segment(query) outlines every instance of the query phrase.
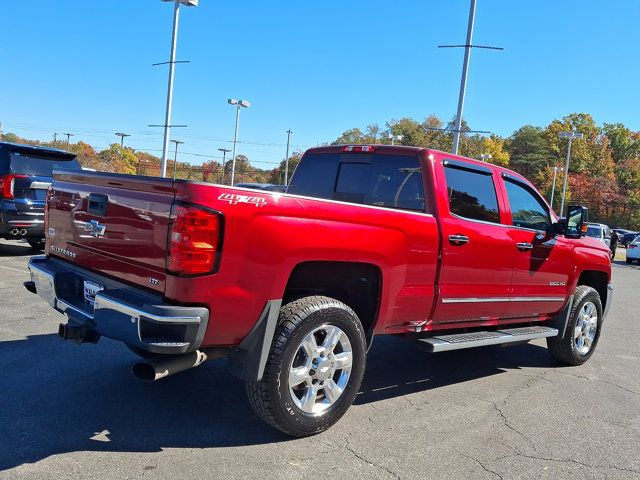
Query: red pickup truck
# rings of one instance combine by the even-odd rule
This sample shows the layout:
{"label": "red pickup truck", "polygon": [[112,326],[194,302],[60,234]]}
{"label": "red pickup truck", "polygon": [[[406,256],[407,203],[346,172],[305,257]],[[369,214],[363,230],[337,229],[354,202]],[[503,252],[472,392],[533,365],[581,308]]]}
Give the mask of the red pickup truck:
{"label": "red pickup truck", "polygon": [[314,148],[305,152],[285,194],[176,180],[114,174],[78,172],[56,173],[47,197],[45,255],[30,259],[31,280],[24,285],[69,318],[58,330],[62,339],[96,343],[101,336],[122,341],[143,358],[132,367],[135,376],[150,381],[196,366],[208,358],[227,357],[232,372],[246,381],[246,392],[257,414],[272,426],[296,437],[325,431],[343,415],[354,399],[364,375],[367,349],[375,335],[398,334],[430,352],[527,341],[545,337],[551,355],[561,363],[575,365],[585,362],[595,349],[611,299],[611,265],[607,245],[585,236],[586,208],[570,206],[566,219],[559,219],[528,180],[507,169],[442,152],[411,147],[355,145]]}

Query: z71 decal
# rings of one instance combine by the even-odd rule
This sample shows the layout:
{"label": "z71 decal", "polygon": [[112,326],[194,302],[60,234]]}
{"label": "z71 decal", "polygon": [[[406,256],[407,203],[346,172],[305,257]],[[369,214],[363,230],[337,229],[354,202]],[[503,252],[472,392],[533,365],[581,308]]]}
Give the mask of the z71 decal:
{"label": "z71 decal", "polygon": [[219,200],[227,202],[231,205],[234,205],[242,203],[251,204],[255,205],[257,207],[261,207],[267,204],[266,200],[262,197],[245,195],[240,194],[222,193],[218,198]]}

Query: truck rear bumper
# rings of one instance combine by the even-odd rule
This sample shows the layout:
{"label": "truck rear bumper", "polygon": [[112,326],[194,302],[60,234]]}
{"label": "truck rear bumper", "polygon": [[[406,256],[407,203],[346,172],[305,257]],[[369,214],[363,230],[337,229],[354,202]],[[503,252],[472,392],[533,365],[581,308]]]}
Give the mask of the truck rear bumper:
{"label": "truck rear bumper", "polygon": [[[35,292],[59,312],[67,315],[70,325],[74,332],[81,332],[93,335],[98,334],[153,353],[162,354],[178,354],[193,351],[200,346],[208,324],[209,312],[206,307],[195,307],[177,306],[163,302],[161,297],[99,275],[58,260],[44,256],[31,257],[29,264],[31,281],[27,289]],[[94,304],[85,299],[85,281],[105,288],[95,294]]]}

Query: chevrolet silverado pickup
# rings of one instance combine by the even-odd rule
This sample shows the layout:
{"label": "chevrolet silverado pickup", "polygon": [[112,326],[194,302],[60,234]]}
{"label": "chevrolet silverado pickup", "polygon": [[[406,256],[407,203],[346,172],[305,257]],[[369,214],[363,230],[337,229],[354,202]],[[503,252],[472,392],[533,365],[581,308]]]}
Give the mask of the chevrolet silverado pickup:
{"label": "chevrolet silverado pickup", "polygon": [[586,208],[571,205],[565,218],[558,218],[529,180],[504,168],[435,150],[400,146],[350,145],[314,148],[306,151],[285,193],[263,191],[169,179],[101,173],[57,172],[47,195],[45,255],[30,259],[31,280],[24,285],[68,318],[59,326],[59,335],[68,341],[96,343],[102,336],[121,341],[142,358],[132,368],[134,376],[149,382],[198,365],[208,358],[227,358],[232,373],[245,380],[247,396],[257,415],[274,427],[292,436],[312,435],[330,427],[346,412],[357,394],[365,369],[367,351],[375,335],[396,334],[431,353],[546,338],[549,353],[561,364],[580,365],[594,353],[611,299],[611,263],[607,245],[586,236]]}

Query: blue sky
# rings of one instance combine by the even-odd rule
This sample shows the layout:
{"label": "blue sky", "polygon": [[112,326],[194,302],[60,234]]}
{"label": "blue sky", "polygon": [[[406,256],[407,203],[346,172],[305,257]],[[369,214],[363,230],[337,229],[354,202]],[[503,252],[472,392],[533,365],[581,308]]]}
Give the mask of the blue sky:
{"label": "blue sky", "polygon": [[[253,107],[241,112],[240,131],[238,153],[247,154],[256,167],[271,168],[284,157],[285,131],[291,127],[293,148],[305,148],[335,139],[344,130],[408,116],[421,120],[431,112],[447,120],[455,114],[463,49],[438,49],[436,45],[464,43],[469,0],[323,1],[200,0],[200,7],[181,9],[177,57],[192,63],[177,66],[172,124],[189,124],[189,129],[174,129],[172,138],[183,140],[181,160],[197,164],[206,159],[186,152],[218,157],[218,148],[231,146],[235,110],[225,103],[228,96],[250,100]],[[117,140],[113,133],[123,131],[132,134],[126,144],[160,155],[162,132],[146,125],[163,123],[168,67],[151,67],[151,63],[168,60],[173,5],[156,0],[3,0],[0,16],[0,118],[5,130],[32,138],[51,139],[54,130],[71,133],[100,149]],[[473,50],[464,116],[472,128],[507,135],[523,124],[543,125],[570,112],[590,112],[598,122],[622,122],[640,131],[639,61],[637,35],[640,1],[550,0],[478,0],[474,44],[504,46],[504,52]]]}

